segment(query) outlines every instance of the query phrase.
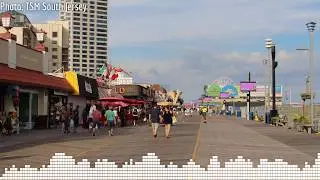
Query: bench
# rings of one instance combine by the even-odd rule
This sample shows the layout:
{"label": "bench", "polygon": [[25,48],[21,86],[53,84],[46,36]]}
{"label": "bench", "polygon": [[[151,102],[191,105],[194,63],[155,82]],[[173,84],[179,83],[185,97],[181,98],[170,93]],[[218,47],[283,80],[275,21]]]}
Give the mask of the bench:
{"label": "bench", "polygon": [[304,131],[305,131],[309,134],[311,134],[312,133],[312,129],[313,125],[309,124],[311,125],[302,125]]}

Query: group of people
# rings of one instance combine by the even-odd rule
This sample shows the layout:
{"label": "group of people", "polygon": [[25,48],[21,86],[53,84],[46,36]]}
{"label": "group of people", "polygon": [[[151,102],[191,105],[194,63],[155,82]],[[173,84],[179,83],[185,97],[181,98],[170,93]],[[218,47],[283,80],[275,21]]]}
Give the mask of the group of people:
{"label": "group of people", "polygon": [[12,135],[13,131],[14,131],[14,127],[17,127],[15,128],[17,132],[18,134],[19,132],[19,121],[18,123],[16,112],[9,112],[7,116],[6,115],[4,112],[0,112],[0,135],[8,135],[8,136]]}
{"label": "group of people", "polygon": [[174,120],[175,122],[176,114],[176,110],[171,107],[161,107],[154,105],[153,109],[152,109],[150,114],[151,114],[152,132],[154,134],[152,134],[154,138],[157,138],[158,130],[160,124],[164,124],[165,126],[165,136],[166,138],[170,138],[170,130]]}

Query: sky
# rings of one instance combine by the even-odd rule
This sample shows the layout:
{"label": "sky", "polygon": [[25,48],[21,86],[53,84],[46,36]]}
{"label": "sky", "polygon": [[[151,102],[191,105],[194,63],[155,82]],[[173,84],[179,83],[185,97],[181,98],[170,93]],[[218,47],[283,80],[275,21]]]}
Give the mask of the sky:
{"label": "sky", "polygon": [[[150,82],[162,84],[171,89],[178,89],[183,91],[183,96],[186,101],[195,100],[203,93],[203,86],[221,77],[228,77],[237,83],[246,79],[249,71],[252,75],[252,79],[263,85],[265,68],[262,62],[267,58],[267,51],[265,47],[265,38],[272,38],[276,46],[278,66],[276,71],[277,79],[277,84],[282,84],[287,89],[291,88],[293,101],[300,102],[300,93],[305,89],[305,78],[309,70],[309,57],[307,52],[296,51],[297,48],[309,48],[309,37],[305,23],[312,21],[318,22],[320,15],[320,0],[314,0],[226,0],[222,1],[210,0],[109,0],[109,58],[112,63],[120,66],[133,74],[136,82]],[[316,92],[320,94],[320,78],[319,27],[315,32],[315,49],[316,59],[314,85]],[[39,12],[29,12],[25,12],[33,23],[39,23],[57,19],[57,12],[53,11]],[[11,0],[2,0],[2,2],[15,2]],[[47,2],[54,2],[57,0],[47,0]]]}

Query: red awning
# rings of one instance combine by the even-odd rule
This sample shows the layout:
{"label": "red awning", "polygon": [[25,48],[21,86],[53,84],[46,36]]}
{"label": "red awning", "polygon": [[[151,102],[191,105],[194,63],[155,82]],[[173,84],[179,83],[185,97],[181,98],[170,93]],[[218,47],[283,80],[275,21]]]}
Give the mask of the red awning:
{"label": "red awning", "polygon": [[64,91],[71,92],[73,91],[72,87],[69,84],[66,79],[43,74],[40,72],[25,69],[21,68],[14,69],[10,68],[5,64],[0,64],[0,82],[5,83],[19,85],[38,87],[47,88],[56,90],[60,90]]}
{"label": "red awning", "polygon": [[124,101],[124,98],[110,97],[106,97],[99,99],[99,101]]}

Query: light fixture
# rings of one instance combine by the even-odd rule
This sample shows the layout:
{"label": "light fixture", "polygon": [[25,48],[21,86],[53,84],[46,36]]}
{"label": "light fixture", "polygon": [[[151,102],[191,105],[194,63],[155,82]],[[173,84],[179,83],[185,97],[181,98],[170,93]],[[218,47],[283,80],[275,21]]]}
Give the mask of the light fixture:
{"label": "light fixture", "polygon": [[37,39],[39,43],[43,43],[45,41],[46,31],[45,33],[42,29],[36,33]]}
{"label": "light fixture", "polygon": [[9,12],[5,12],[5,14],[4,12],[1,18],[2,24],[2,25],[8,32],[12,27],[11,25],[12,21],[14,18]]}

